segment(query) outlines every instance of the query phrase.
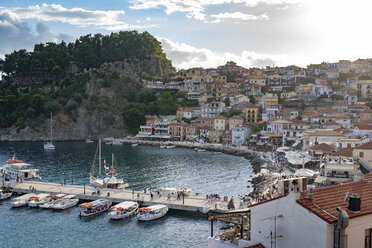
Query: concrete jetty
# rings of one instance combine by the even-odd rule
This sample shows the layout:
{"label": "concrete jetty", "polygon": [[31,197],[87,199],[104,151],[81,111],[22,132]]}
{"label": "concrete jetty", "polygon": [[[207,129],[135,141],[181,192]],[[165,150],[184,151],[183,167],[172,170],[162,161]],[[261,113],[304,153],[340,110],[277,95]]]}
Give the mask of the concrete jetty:
{"label": "concrete jetty", "polygon": [[[104,197],[110,199],[115,203],[117,203],[128,200],[129,201],[138,201],[142,207],[157,204],[166,204],[171,209],[196,212],[205,213],[209,211],[224,212],[228,211],[227,206],[228,202],[221,200],[212,200],[196,196],[190,196],[178,199],[177,196],[172,196],[169,200],[166,195],[158,196],[156,192],[153,192],[153,198],[151,198],[150,193],[145,193],[138,191],[107,189],[100,189],[100,195],[96,194],[97,189],[93,187],[80,185],[64,185],[53,183],[32,181],[16,182],[6,182],[5,186],[12,188],[13,192],[21,194],[28,193],[52,193],[56,194],[60,193],[77,195],[80,200],[89,200],[89,201]],[[235,210],[240,206],[240,202],[234,200]]]}

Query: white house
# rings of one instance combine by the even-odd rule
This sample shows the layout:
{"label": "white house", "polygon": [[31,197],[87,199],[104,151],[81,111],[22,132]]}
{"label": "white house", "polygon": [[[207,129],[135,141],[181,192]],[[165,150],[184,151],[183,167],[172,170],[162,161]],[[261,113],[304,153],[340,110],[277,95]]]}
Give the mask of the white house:
{"label": "white house", "polygon": [[252,133],[252,129],[250,127],[242,125],[240,125],[238,126],[232,130],[232,145],[239,146],[245,144],[247,139],[249,138],[251,133]]}

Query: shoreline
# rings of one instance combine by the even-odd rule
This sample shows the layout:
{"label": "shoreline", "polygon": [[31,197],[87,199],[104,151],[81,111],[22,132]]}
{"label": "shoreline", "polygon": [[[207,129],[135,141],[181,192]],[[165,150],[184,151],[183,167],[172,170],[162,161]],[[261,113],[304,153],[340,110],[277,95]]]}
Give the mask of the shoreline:
{"label": "shoreline", "polygon": [[104,138],[103,142],[119,142],[123,144],[135,144],[142,145],[159,146],[170,145],[178,147],[193,149],[202,149],[210,151],[219,152],[230,155],[238,156],[243,157],[249,161],[252,167],[254,173],[252,178],[247,181],[251,183],[252,191],[248,194],[252,199],[256,199],[258,197],[270,186],[269,183],[268,176],[260,174],[261,166],[265,162],[260,158],[265,152],[260,152],[247,149],[247,147],[243,146],[244,147],[225,146],[221,144],[214,144],[206,143],[208,144],[188,142],[170,141],[151,141],[125,138],[121,139]]}

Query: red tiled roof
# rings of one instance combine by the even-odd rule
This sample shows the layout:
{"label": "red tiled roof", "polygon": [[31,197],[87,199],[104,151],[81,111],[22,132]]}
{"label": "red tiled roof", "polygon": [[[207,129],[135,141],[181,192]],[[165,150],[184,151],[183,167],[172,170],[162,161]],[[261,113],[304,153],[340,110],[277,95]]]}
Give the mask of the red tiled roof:
{"label": "red tiled roof", "polygon": [[350,108],[348,109],[369,109],[369,107],[363,104],[356,104],[348,107]]}
{"label": "red tiled roof", "polygon": [[317,144],[313,146],[307,148],[308,150],[321,151],[328,152],[335,151],[335,150],[334,146],[326,144],[327,143],[320,143],[322,144]]}
{"label": "red tiled roof", "polygon": [[266,248],[260,243],[258,244],[246,247],[243,248]]}
{"label": "red tiled roof", "polygon": [[170,123],[169,126],[181,126],[186,127],[189,125],[185,123]]}
{"label": "red tiled roof", "polygon": [[372,141],[370,142],[368,142],[364,144],[358,146],[353,149],[372,149]]}
{"label": "red tiled roof", "polygon": [[366,109],[360,112],[361,113],[372,113],[372,110],[370,109]]}
{"label": "red tiled roof", "polygon": [[345,148],[344,148],[334,153],[332,153],[332,155],[337,156],[352,157],[353,155],[353,148],[349,147]]}
{"label": "red tiled roof", "polygon": [[[339,207],[346,211],[349,216],[349,218],[353,218],[362,216],[372,214],[372,174],[370,173],[364,176],[364,180],[360,182],[354,182],[350,180],[346,182],[324,188],[315,189],[313,192],[313,196],[311,200],[305,198],[306,193],[301,196],[297,203],[315,214],[322,219],[328,223],[333,223],[337,221],[337,212],[336,208]],[[348,205],[348,201],[344,201],[345,196],[347,192],[351,193],[355,193],[359,194],[361,201],[361,207],[360,211],[356,212],[351,211],[347,209]]]}
{"label": "red tiled roof", "polygon": [[215,117],[215,119],[229,119],[226,117],[222,116],[219,116]]}

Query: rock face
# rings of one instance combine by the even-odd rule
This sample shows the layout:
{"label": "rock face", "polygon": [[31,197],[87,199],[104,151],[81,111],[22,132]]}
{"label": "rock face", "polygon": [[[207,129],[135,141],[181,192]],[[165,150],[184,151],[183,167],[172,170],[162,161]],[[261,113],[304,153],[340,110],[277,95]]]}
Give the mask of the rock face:
{"label": "rock face", "polygon": [[[53,124],[54,140],[61,141],[67,141],[91,139],[95,139],[103,137],[113,137],[118,138],[126,135],[122,124],[122,120],[121,116],[112,116],[115,120],[115,125],[108,127],[104,122],[104,118],[108,116],[103,114],[101,115],[97,114],[86,116],[79,116],[75,122],[67,116],[62,114],[59,114],[53,118]],[[48,118],[37,130],[27,127],[17,132],[15,128],[0,129],[0,141],[45,141],[50,139],[50,121]]]}

